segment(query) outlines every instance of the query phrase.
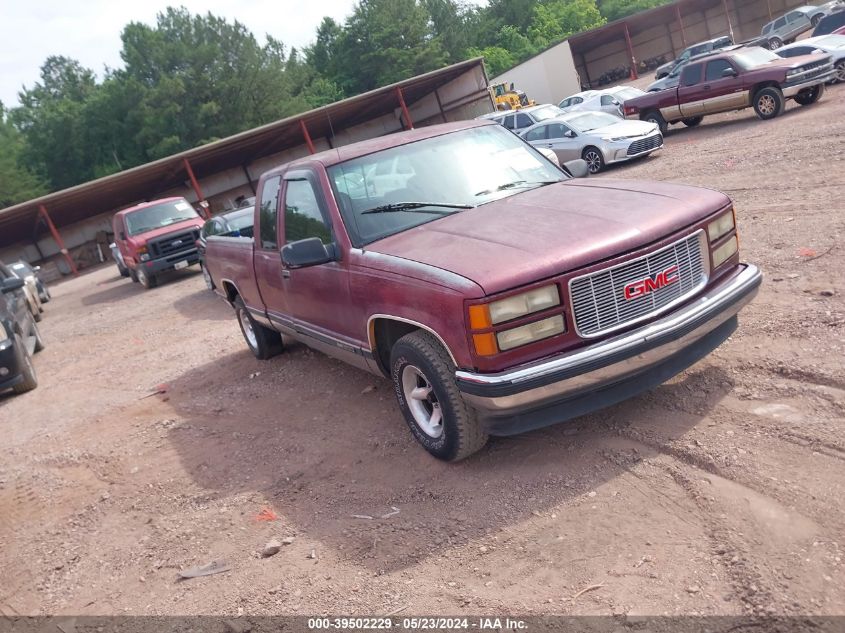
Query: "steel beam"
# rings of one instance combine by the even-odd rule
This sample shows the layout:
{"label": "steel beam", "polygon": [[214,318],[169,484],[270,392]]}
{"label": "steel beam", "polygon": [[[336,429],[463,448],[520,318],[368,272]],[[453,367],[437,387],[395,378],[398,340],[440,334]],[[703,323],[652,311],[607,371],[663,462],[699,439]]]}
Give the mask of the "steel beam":
{"label": "steel beam", "polygon": [[183,163],[186,170],[195,193],[198,199],[200,210],[205,219],[210,219],[211,215],[210,212],[202,203],[206,201],[199,184],[196,178],[191,165],[187,158],[183,158]]}
{"label": "steel beam", "polygon": [[61,236],[48,213],[46,208],[43,204],[39,206],[39,214],[44,220],[62,254],[66,260],[73,274],[79,275],[77,267],[65,245]]}
{"label": "steel beam", "polygon": [[310,154],[315,154],[316,150],[311,138],[308,130],[304,120],[300,119],[299,121],[301,130],[309,150]]}
{"label": "steel beam", "polygon": [[631,61],[631,66],[630,75],[632,81],[638,79],[638,75],[636,67],[636,60],[634,54],[632,43],[628,26],[627,22],[624,23],[625,38],[630,61]]}
{"label": "steel beam", "polygon": [[412,120],[408,109],[405,102],[403,92],[401,87],[397,87],[396,91],[402,112],[405,118],[406,123],[409,129],[414,129],[413,121]]}
{"label": "steel beam", "polygon": [[676,18],[680,29],[682,41],[683,46],[686,47],[687,45],[683,23],[680,11],[679,5],[675,3],[675,8]]}

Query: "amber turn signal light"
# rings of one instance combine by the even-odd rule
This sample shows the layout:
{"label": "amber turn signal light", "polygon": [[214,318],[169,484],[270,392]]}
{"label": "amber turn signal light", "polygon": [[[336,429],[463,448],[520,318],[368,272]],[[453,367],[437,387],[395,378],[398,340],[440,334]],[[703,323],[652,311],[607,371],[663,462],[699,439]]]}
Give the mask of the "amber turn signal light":
{"label": "amber turn signal light", "polygon": [[498,351],[495,335],[492,333],[487,333],[485,334],[474,334],[473,337],[474,346],[477,354],[481,356],[490,356],[496,354]]}
{"label": "amber turn signal light", "polygon": [[489,310],[487,305],[473,305],[469,307],[469,325],[472,330],[479,330],[488,328],[492,326],[492,323]]}

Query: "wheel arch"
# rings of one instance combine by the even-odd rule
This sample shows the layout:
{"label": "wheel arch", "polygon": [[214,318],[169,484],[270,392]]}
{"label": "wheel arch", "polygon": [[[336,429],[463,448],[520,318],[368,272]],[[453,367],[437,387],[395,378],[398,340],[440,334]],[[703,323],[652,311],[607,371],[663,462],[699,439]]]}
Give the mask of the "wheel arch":
{"label": "wheel arch", "polygon": [[236,285],[232,280],[228,279],[221,279],[221,287],[225,294],[225,298],[230,304],[233,303],[236,297],[240,296],[240,293]]}
{"label": "wheel arch", "polygon": [[458,367],[454,354],[444,340],[433,328],[414,320],[387,314],[375,314],[368,318],[367,328],[368,340],[373,358],[379,369],[386,377],[390,377],[390,353],[393,346],[400,338],[414,331],[423,330],[432,334],[444,348],[454,366]]}

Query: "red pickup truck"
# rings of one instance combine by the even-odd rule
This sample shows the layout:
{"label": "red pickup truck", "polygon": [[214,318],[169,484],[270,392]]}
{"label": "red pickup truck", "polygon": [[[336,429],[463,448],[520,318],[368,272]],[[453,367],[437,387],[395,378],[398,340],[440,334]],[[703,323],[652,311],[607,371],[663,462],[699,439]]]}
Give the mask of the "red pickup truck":
{"label": "red pickup truck", "polygon": [[737,47],[707,57],[683,67],[677,87],[643,95],[624,102],[623,109],[626,118],[636,118],[657,124],[665,135],[669,124],[681,122],[690,127],[698,125],[706,115],[753,107],[759,118],[765,120],[779,116],[784,111],[786,99],[791,98],[801,105],[809,105],[819,100],[824,93],[824,83],[833,78],[835,72],[831,56],[826,54],[815,54],[783,59],[771,51],[758,47]]}
{"label": "red pickup truck", "polygon": [[[715,191],[666,183],[575,179],[518,137],[493,122],[473,121],[433,126],[356,143],[290,162],[264,174],[259,181],[253,238],[209,237],[205,260],[221,294],[233,307],[249,349],[262,360],[282,351],[284,339],[295,339],[392,381],[397,401],[415,438],[438,459],[458,460],[481,448],[490,434],[512,434],[558,422],[619,401],[663,382],[709,353],[735,330],[739,310],[756,294],[762,275],[754,265],[740,263],[734,213],[729,197]],[[377,193],[371,179],[386,170],[396,177],[380,179]]]}
{"label": "red pickup truck", "polygon": [[147,289],[156,287],[160,273],[199,263],[199,255],[196,243],[204,221],[184,198],[172,197],[143,203],[117,212],[112,219],[115,242],[133,282],[139,282]]}

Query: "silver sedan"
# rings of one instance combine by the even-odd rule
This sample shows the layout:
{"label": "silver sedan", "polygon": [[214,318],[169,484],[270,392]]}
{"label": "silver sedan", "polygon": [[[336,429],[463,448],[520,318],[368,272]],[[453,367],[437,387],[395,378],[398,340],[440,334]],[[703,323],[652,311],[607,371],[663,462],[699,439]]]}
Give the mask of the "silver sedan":
{"label": "silver sedan", "polygon": [[614,115],[601,112],[570,112],[527,128],[520,135],[538,149],[552,149],[561,163],[582,157],[587,163],[590,173],[597,173],[607,165],[647,155],[663,146],[663,136],[655,124],[642,121],[624,120]]}

